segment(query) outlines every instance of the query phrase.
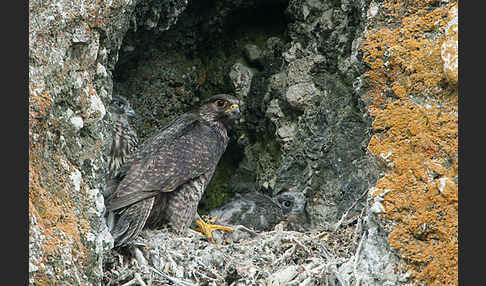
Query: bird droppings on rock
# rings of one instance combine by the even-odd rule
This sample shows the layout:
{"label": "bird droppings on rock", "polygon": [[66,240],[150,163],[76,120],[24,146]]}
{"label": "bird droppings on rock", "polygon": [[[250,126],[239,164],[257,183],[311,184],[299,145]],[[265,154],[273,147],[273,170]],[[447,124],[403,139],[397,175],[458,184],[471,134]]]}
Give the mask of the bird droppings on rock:
{"label": "bird droppings on rock", "polygon": [[74,128],[77,133],[82,127],[83,129],[84,124],[83,120],[81,116],[73,116],[70,118],[70,122]]}
{"label": "bird droppings on rock", "polygon": [[79,192],[80,190],[81,179],[82,179],[81,173],[79,170],[75,169],[73,169],[71,174],[70,177],[72,186],[75,192]]}
{"label": "bird droppings on rock", "polygon": [[93,117],[94,117],[96,121],[102,119],[106,113],[106,110],[104,105],[100,98],[95,92],[90,90],[86,93],[90,95],[88,97],[89,105],[86,111],[87,115],[88,118]]}

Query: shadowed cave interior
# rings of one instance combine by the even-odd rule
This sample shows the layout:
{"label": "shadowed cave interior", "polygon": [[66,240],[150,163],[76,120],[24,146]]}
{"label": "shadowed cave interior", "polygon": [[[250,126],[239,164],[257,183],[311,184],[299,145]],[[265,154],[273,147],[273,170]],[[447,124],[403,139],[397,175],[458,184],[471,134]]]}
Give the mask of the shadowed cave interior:
{"label": "shadowed cave interior", "polygon": [[[113,76],[114,81],[113,86],[114,94],[124,95],[131,103],[138,116],[133,123],[142,142],[160,128],[167,124],[178,115],[188,111],[201,100],[219,93],[235,94],[228,75],[232,65],[238,61],[250,66],[243,55],[243,45],[252,44],[265,49],[267,38],[277,37],[284,41],[288,41],[286,30],[288,19],[284,12],[287,6],[287,1],[268,1],[261,3],[242,3],[239,8],[227,3],[221,8],[218,2],[192,1],[174,25],[166,31],[135,29],[128,30],[119,52],[119,57]],[[249,131],[240,126],[236,132],[232,130],[229,144],[199,205],[199,213],[205,214],[233,196],[234,188],[229,188],[229,183],[239,179],[233,177],[245,155],[243,146],[237,142],[237,137]],[[254,181],[255,174],[249,174],[245,179]],[[268,137],[272,139],[274,130],[268,130]],[[272,149],[278,148],[278,143],[274,142]]]}

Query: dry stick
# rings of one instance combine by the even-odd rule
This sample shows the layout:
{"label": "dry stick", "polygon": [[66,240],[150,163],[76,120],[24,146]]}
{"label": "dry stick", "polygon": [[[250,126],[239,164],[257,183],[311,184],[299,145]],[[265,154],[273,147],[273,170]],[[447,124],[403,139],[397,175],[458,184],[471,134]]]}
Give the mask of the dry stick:
{"label": "dry stick", "polygon": [[197,285],[187,282],[183,281],[173,277],[171,277],[163,273],[152,267],[150,267],[151,270],[157,274],[158,274],[163,277],[177,285],[188,286],[197,286]]}
{"label": "dry stick", "polygon": [[359,262],[359,257],[362,247],[363,241],[366,235],[366,233],[363,233],[363,234],[360,241],[357,249],[356,252],[353,264],[354,264],[354,269],[356,272],[356,267],[358,260]]}
{"label": "dry stick", "polygon": [[195,278],[197,284],[198,284],[199,286],[200,282],[199,276],[198,278],[196,274],[199,273],[194,271],[196,270],[192,270],[191,273],[192,277],[194,277],[194,280]]}
{"label": "dry stick", "polygon": [[337,271],[337,267],[333,267],[336,268],[336,269],[330,269],[331,273],[335,275],[335,276],[338,280],[341,285],[345,286],[348,285],[344,283],[342,278],[338,271]]}
{"label": "dry stick", "polygon": [[134,272],[132,271],[126,270],[126,268],[123,268],[119,276],[115,279],[111,281],[109,285],[115,285],[129,276]]}
{"label": "dry stick", "polygon": [[[215,281],[216,280],[219,278],[220,279],[224,279],[224,277],[217,273],[217,271],[207,273],[208,275],[204,274],[204,273],[197,271],[199,272],[195,272],[198,274],[209,280]],[[198,264],[198,265],[202,267],[202,269],[206,269],[209,267],[203,263],[199,257],[196,261]],[[208,276],[210,274],[211,274],[215,276],[214,278]]]}
{"label": "dry stick", "polygon": [[352,204],[350,208],[348,208],[336,225],[335,224],[334,231],[335,231],[339,228],[346,216],[348,215],[349,211],[351,211],[362,198],[367,194],[368,190],[365,190],[361,196]]}
{"label": "dry stick", "polygon": [[145,282],[143,280],[141,276],[137,271],[134,275],[134,279],[136,279],[141,286],[147,286]]}
{"label": "dry stick", "polygon": [[134,278],[121,286],[128,286],[133,285],[138,283],[142,286],[147,286],[143,281],[141,278],[139,273],[134,273]]}
{"label": "dry stick", "polygon": [[272,263],[272,266],[278,265],[281,262],[287,259],[292,256],[295,252],[296,247],[294,246],[296,245],[292,245],[290,248],[285,251],[283,255],[282,255],[276,260]]}
{"label": "dry stick", "polygon": [[353,273],[355,278],[357,279],[357,286],[359,285],[358,283],[361,283],[361,278],[357,277],[357,267],[359,259],[360,253],[362,249],[363,242],[366,236],[366,233],[363,233],[357,249],[355,255],[353,263]]}
{"label": "dry stick", "polygon": [[201,276],[201,277],[211,281],[211,282],[215,282],[217,279],[218,278],[213,278],[208,276],[202,272],[199,271],[195,273],[200,276]]}
{"label": "dry stick", "polygon": [[136,260],[137,261],[139,265],[148,265],[147,261],[144,256],[140,249],[139,248],[135,246],[135,247],[130,248],[131,253],[135,256]]}
{"label": "dry stick", "polygon": [[363,227],[363,215],[366,208],[363,208],[360,215],[359,214],[357,225],[354,231],[353,236],[353,243],[356,244],[356,240],[358,239],[360,233],[364,230]]}
{"label": "dry stick", "polygon": [[296,243],[299,246],[308,254],[310,253],[310,250],[301,242],[297,239],[297,238],[293,237],[292,236],[291,241]]}
{"label": "dry stick", "polygon": [[147,286],[152,286],[153,280],[153,274],[151,273],[149,273],[148,281],[147,282]]}
{"label": "dry stick", "polygon": [[234,227],[234,231],[241,230],[245,231],[255,236],[257,236],[260,234],[258,233],[253,230],[246,227],[242,225],[238,225]]}
{"label": "dry stick", "polygon": [[120,286],[129,286],[133,285],[137,283],[137,281],[135,278],[122,285]]}

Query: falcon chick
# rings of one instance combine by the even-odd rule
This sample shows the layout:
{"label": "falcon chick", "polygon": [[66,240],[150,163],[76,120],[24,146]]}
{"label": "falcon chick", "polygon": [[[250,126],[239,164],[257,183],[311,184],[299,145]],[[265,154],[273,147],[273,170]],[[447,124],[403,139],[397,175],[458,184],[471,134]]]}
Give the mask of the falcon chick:
{"label": "falcon chick", "polygon": [[300,192],[290,191],[285,191],[280,193],[273,197],[271,197],[256,191],[245,193],[236,193],[234,197],[226,203],[219,207],[212,210],[209,214],[210,217],[216,217],[216,222],[232,225],[242,225],[258,231],[270,231],[279,223],[284,219],[288,222],[287,227],[291,230],[303,231],[309,225],[309,218],[306,209],[306,199],[304,194]]}
{"label": "falcon chick", "polygon": [[116,172],[126,160],[129,154],[133,153],[137,147],[138,143],[138,137],[136,132],[129,123],[129,118],[135,117],[136,113],[131,107],[127,99],[121,96],[114,96],[109,106],[109,111],[110,111],[113,123],[113,139],[111,149],[109,156],[108,166],[110,174],[116,174]]}
{"label": "falcon chick", "polygon": [[232,96],[221,94],[212,97],[195,110],[177,117],[174,121],[141,144],[137,150],[119,170],[120,183],[107,199],[107,211],[113,214],[114,222],[111,232],[115,240],[115,247],[126,245],[135,239],[144,227],[154,229],[167,225],[178,231],[185,231],[195,218],[199,229],[212,241],[212,231],[216,229],[232,231],[229,227],[208,224],[201,219],[197,212],[197,206],[207,185],[211,179],[218,163],[227,146],[229,138],[227,133],[235,120],[239,119],[240,113],[238,100]]}
{"label": "falcon chick", "polygon": [[108,164],[107,187],[105,193],[105,197],[109,195],[113,190],[119,184],[120,180],[118,177],[119,170],[123,163],[125,163],[130,155],[132,155],[137,148],[139,140],[135,129],[130,125],[129,118],[135,117],[136,113],[131,107],[129,101],[125,98],[121,96],[114,96],[108,108],[111,116],[113,128],[112,129],[112,143],[110,153],[108,159]]}

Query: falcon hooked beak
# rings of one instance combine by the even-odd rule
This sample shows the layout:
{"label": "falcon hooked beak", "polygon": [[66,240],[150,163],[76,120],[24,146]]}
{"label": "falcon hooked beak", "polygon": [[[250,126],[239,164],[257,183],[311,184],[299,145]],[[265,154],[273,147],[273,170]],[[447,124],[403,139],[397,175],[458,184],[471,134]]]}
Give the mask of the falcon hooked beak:
{"label": "falcon hooked beak", "polygon": [[240,112],[239,105],[235,103],[233,103],[223,112],[228,115],[228,117],[232,120],[238,120],[240,117]]}

